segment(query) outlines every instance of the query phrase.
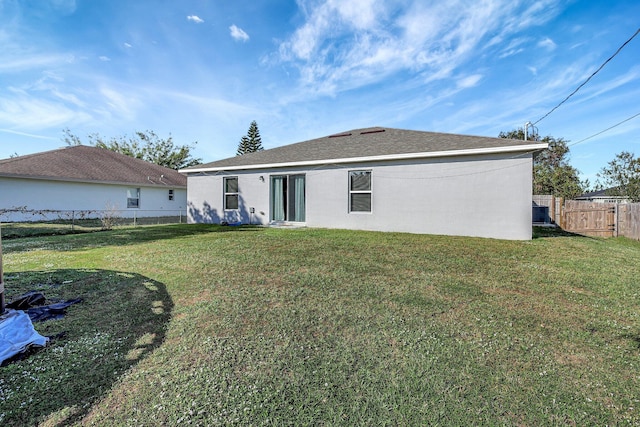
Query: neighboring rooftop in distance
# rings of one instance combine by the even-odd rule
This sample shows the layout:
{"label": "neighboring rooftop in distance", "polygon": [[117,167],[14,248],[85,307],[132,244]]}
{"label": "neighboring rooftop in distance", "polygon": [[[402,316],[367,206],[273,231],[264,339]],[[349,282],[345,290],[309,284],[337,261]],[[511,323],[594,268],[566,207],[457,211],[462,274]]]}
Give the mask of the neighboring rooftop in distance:
{"label": "neighboring rooftop in distance", "polygon": [[316,165],[326,163],[342,163],[399,158],[416,158],[433,157],[441,155],[456,155],[507,152],[537,151],[546,148],[547,144],[538,142],[476,136],[396,129],[392,128],[373,127],[342,132],[324,137],[216,161],[180,170],[185,173],[194,173],[215,170],[252,169],[263,167],[280,167],[298,165]]}
{"label": "neighboring rooftop in distance", "polygon": [[44,152],[0,160],[0,177],[55,180],[60,181],[92,182],[137,185],[141,186],[186,187],[186,177],[174,170],[105,149],[91,146],[79,145]]}

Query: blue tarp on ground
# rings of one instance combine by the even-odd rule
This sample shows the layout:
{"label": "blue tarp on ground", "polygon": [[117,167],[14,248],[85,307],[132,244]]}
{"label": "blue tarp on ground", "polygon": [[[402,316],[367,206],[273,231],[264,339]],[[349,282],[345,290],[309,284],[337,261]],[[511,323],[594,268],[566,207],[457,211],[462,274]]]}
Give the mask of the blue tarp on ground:
{"label": "blue tarp on ground", "polygon": [[44,347],[49,339],[36,332],[29,316],[24,311],[7,309],[0,317],[0,364],[9,359],[25,351],[31,346],[37,346]]}

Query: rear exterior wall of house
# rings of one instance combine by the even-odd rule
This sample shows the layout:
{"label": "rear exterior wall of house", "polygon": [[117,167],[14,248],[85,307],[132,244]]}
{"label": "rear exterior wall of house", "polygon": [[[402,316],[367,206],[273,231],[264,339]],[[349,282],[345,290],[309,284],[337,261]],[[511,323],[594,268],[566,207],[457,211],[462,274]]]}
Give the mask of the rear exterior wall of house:
{"label": "rear exterior wall of house", "polygon": [[[417,160],[374,162],[306,167],[213,172],[188,175],[187,208],[189,221],[201,223],[237,223],[266,225],[274,221],[273,198],[274,186],[272,177],[304,175],[304,224],[309,227],[332,228],[469,236],[518,240],[531,239],[532,154],[498,154],[448,157]],[[370,178],[370,187],[365,196],[370,202],[370,209],[353,213],[351,206],[352,189],[350,183],[350,171],[368,171]],[[237,209],[225,209],[225,178],[237,178]]]}

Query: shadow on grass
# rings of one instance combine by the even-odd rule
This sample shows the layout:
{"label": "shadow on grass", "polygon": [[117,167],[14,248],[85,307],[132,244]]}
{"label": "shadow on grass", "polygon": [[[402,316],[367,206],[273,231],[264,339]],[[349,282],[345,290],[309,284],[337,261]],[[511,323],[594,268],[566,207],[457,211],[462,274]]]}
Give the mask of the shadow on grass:
{"label": "shadow on grass", "polygon": [[64,251],[82,250],[89,247],[116,245],[120,246],[133,245],[154,241],[185,237],[185,236],[211,233],[261,231],[263,227],[253,226],[226,226],[207,224],[178,224],[174,225],[164,225],[117,229],[106,231],[98,231],[61,236],[42,236],[4,239],[4,225],[2,233],[5,252],[18,251],[36,248],[50,247],[55,250]]}
{"label": "shadow on grass", "polygon": [[173,303],[164,284],[137,274],[106,270],[73,270],[33,271],[12,274],[6,279],[6,292],[8,301],[28,290],[37,290],[44,293],[48,300],[82,297],[84,302],[70,306],[65,318],[33,324],[41,335],[53,336],[63,333],[63,337],[54,339],[43,349],[28,357],[0,369],[0,417],[4,425],[69,425],[80,421],[90,410],[93,404],[105,396],[116,382],[120,381],[129,368],[139,363],[163,343],[173,307]]}
{"label": "shadow on grass", "polygon": [[590,237],[566,231],[559,227],[541,227],[533,226],[533,239],[541,238],[556,237],[572,237],[585,238],[589,239]]}

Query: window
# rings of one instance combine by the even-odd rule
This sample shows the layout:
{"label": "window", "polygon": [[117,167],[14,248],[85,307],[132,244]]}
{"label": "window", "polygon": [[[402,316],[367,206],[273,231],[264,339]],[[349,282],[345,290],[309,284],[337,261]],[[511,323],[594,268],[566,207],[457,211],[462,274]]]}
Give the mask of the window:
{"label": "window", "polygon": [[174,191],[175,190],[172,189],[168,190],[168,199],[169,201],[173,201],[174,199]]}
{"label": "window", "polygon": [[139,188],[131,188],[127,190],[127,208],[139,208],[140,190]]}
{"label": "window", "polygon": [[371,212],[372,201],[371,180],[371,170],[358,170],[349,172],[349,212]]}
{"label": "window", "polygon": [[238,177],[228,177],[224,179],[224,210],[237,210],[239,205],[238,200]]}

